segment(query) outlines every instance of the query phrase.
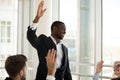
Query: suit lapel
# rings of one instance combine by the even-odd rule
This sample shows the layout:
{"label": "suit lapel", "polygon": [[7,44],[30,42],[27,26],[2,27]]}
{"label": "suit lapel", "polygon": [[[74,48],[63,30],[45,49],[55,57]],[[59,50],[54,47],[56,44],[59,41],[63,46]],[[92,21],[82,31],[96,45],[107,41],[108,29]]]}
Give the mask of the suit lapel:
{"label": "suit lapel", "polygon": [[61,47],[62,45],[63,55],[63,56],[61,68],[65,68],[63,67],[65,66],[67,62],[66,63],[67,59],[66,53],[67,53],[65,46],[62,44]]}
{"label": "suit lapel", "polygon": [[48,43],[49,49],[53,49],[53,47],[56,51],[56,45],[55,44],[49,36],[48,39]]}

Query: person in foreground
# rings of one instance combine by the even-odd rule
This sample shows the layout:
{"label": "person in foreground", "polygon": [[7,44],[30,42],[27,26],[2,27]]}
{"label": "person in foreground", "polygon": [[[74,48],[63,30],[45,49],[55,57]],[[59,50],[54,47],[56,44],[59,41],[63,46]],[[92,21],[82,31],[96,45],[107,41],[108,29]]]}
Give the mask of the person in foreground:
{"label": "person in foreground", "polygon": [[4,80],[25,80],[26,78],[26,63],[27,59],[24,55],[20,54],[18,55],[13,55],[8,57],[5,62],[5,69],[7,72],[9,76],[10,77],[8,77]]}
{"label": "person in foreground", "polygon": [[[19,55],[13,55],[8,57],[5,62],[5,69],[7,72],[9,76],[8,78],[7,76],[5,80],[26,80],[26,69],[27,71],[26,64],[27,58],[23,55],[21,54],[17,54]],[[52,50],[49,50],[47,55],[46,58],[47,65],[48,69],[48,73],[46,73],[50,76],[45,79],[47,80],[55,80],[55,76],[54,78],[56,70],[56,58],[57,60],[56,52],[53,48]]]}
{"label": "person in foreground", "polygon": [[[36,80],[45,80],[47,75],[47,67],[45,57],[46,56],[49,49],[52,50],[50,49],[55,49],[57,52],[57,57],[58,55],[57,62],[56,68],[57,68],[55,75],[56,80],[72,80],[72,77],[71,72],[69,66],[68,51],[67,47],[63,44],[61,40],[63,39],[66,32],[66,27],[64,23],[60,21],[56,21],[52,23],[51,28],[51,34],[48,38],[46,35],[42,34],[37,37],[36,32],[37,28],[36,24],[37,25],[40,19],[43,15],[45,13],[46,9],[43,9],[44,1],[45,0],[42,0],[38,7],[37,13],[34,20],[33,21],[32,25],[29,26],[27,32],[27,38],[30,43],[37,51],[38,56],[39,60],[39,64],[37,69]],[[43,26],[41,29],[44,28]]]}
{"label": "person in foreground", "polygon": [[53,49],[48,51],[47,57],[45,57],[46,59],[48,71],[46,80],[47,79],[48,80],[55,80],[56,66],[57,57],[56,54],[56,50]]}
{"label": "person in foreground", "polygon": [[[120,61],[115,61],[114,64],[114,72],[112,77],[111,80],[120,80]],[[99,74],[102,70],[103,66],[103,61],[102,61],[98,62],[98,63],[96,67],[96,72],[93,77],[93,80],[98,80],[99,78]]]}

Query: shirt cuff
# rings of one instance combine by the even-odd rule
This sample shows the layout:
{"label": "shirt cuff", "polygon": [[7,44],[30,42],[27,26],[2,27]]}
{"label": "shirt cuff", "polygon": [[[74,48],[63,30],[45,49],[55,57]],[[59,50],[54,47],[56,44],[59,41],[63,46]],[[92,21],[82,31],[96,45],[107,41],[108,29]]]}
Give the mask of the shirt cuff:
{"label": "shirt cuff", "polygon": [[37,28],[38,23],[32,23],[30,26],[30,27],[32,30],[36,30]]}
{"label": "shirt cuff", "polygon": [[47,76],[46,80],[55,80],[55,77],[51,75],[47,75]]}
{"label": "shirt cuff", "polygon": [[95,73],[93,77],[93,80],[98,80],[99,77],[99,73]]}

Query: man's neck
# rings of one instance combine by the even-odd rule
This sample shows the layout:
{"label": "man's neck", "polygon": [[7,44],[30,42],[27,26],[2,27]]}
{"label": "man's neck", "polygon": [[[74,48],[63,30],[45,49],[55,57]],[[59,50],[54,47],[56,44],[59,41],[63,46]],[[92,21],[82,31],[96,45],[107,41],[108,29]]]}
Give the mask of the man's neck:
{"label": "man's neck", "polygon": [[18,76],[17,75],[14,79],[13,77],[13,80],[20,80],[22,79]]}
{"label": "man's neck", "polygon": [[55,40],[57,44],[60,42],[60,39],[58,39],[53,35],[51,33],[51,35]]}

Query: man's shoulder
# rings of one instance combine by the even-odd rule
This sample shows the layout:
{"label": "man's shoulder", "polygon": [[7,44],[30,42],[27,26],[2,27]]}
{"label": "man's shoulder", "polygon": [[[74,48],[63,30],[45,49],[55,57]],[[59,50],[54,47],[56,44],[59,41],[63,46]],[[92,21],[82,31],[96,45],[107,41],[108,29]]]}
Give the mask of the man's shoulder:
{"label": "man's shoulder", "polygon": [[14,80],[12,79],[8,77],[7,76],[5,80]]}
{"label": "man's shoulder", "polygon": [[48,38],[45,34],[41,34],[41,36],[40,34],[38,38],[44,38],[42,39],[46,38],[47,39]]}

